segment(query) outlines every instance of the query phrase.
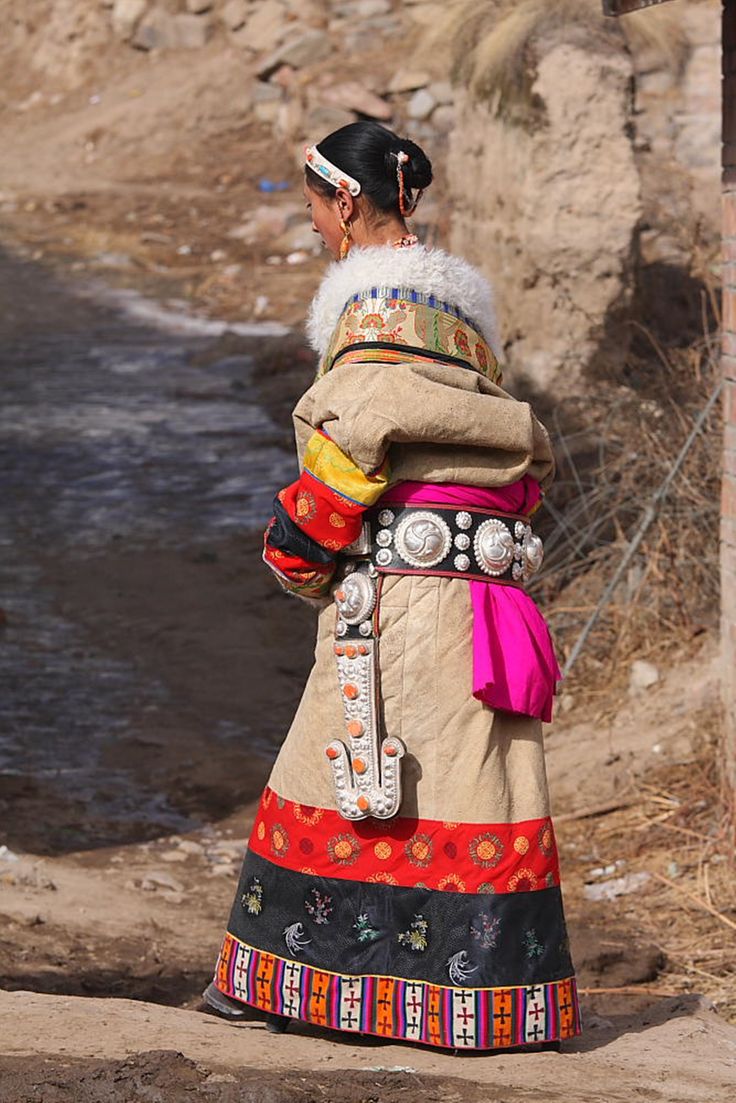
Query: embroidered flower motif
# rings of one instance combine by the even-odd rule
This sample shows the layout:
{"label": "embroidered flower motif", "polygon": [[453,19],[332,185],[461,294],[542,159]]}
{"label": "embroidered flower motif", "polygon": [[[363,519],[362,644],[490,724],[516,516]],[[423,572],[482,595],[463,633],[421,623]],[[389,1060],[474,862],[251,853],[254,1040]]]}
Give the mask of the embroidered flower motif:
{"label": "embroidered flower motif", "polygon": [[443,844],[443,850],[445,854],[450,860],[454,860],[457,856],[457,846],[453,841],[448,841]]}
{"label": "embroidered flower motif", "polygon": [[538,939],[535,929],[531,929],[525,932],[524,939],[524,945],[526,956],[530,960],[535,957],[540,957],[544,950],[544,946]]}
{"label": "embroidered flower motif", "polygon": [[538,879],[534,872],[528,868],[520,868],[509,879],[507,883],[507,888],[509,892],[524,891],[532,891],[538,887]]}
{"label": "embroidered flower motif", "polygon": [[360,324],[360,328],[365,329],[371,329],[382,330],[384,326],[384,319],[380,313],[370,313],[365,316]]}
{"label": "embroidered flower motif", "polygon": [[555,881],[554,875],[550,870],[545,876],[545,887],[554,887]]}
{"label": "embroidered flower motif", "polygon": [[457,891],[463,893],[466,891],[466,885],[457,874],[451,873],[442,878],[439,882],[437,888],[441,891]]}
{"label": "embroidered flower motif", "polygon": [[397,935],[397,939],[399,943],[416,952],[422,952],[428,947],[428,938],[429,924],[423,915],[416,913],[407,931],[402,932]]}
{"label": "embroidered flower motif", "polygon": [[496,947],[500,928],[500,921],[498,917],[492,916],[486,912],[482,912],[471,921],[470,928],[470,934],[478,943],[481,949],[491,949]]}
{"label": "embroidered flower motif", "polygon": [[303,926],[301,922],[296,922],[284,929],[283,934],[287,948],[292,955],[297,956],[304,947],[311,943],[311,939],[305,939],[305,934]]}
{"label": "embroidered flower motif", "polygon": [[323,539],[321,541],[322,546],[328,550],[336,551],[340,551],[343,547],[343,543],[334,539],[329,538]]}
{"label": "embroidered flower motif", "polygon": [[288,851],[290,846],[290,840],[287,832],[283,825],[277,823],[272,826],[270,830],[270,841],[271,851],[274,856],[278,858],[284,857]]}
{"label": "embroidered flower motif", "polygon": [[486,347],[481,341],[475,344],[475,353],[478,364],[483,369],[487,369],[489,362]]}
{"label": "embroidered flower motif", "polygon": [[305,490],[301,490],[297,496],[295,510],[297,519],[303,524],[312,520],[317,512],[317,506],[314,496],[309,492]]}
{"label": "embroidered flower motif", "polygon": [[551,822],[547,820],[540,826],[537,837],[538,846],[542,854],[546,857],[551,857],[554,851],[554,839]]}
{"label": "embroidered flower motif", "polygon": [[241,895],[241,906],[250,914],[257,915],[262,911],[263,889],[260,880],[255,876],[251,881],[246,892]]}
{"label": "embroidered flower motif", "polygon": [[345,527],[346,523],[345,519],[337,512],[332,512],[329,516],[329,523],[332,527],[340,529]]}
{"label": "embroidered flower motif", "polygon": [[484,882],[479,885],[477,889],[477,893],[488,894],[495,894],[496,890],[495,885],[491,882]]}
{"label": "embroidered flower motif", "polygon": [[304,905],[306,910],[312,917],[315,923],[321,925],[329,923],[329,917],[333,910],[332,899],[329,895],[320,893],[318,889],[312,888],[311,892],[312,900],[306,899]]}
{"label": "embroidered flower motif", "polygon": [[319,823],[325,814],[323,809],[297,803],[293,803],[293,814],[295,819],[299,822],[307,826],[312,827]]}
{"label": "embroidered flower motif", "polygon": [[349,866],[355,863],[360,854],[360,845],[357,838],[353,835],[346,833],[342,833],[329,839],[327,843],[327,850],[330,857],[333,861],[341,865]]}
{"label": "embroidered flower motif", "polygon": [[518,854],[523,855],[527,853],[530,845],[528,838],[522,835],[516,838],[513,843],[514,849]]}
{"label": "embroidered flower motif", "polygon": [[383,883],[397,886],[398,882],[394,876],[387,872],[380,871],[372,874],[367,877],[367,881],[371,883]]}
{"label": "embroidered flower motif", "polygon": [[260,820],[258,824],[256,830],[256,835],[259,841],[263,841],[265,837],[266,833],[266,827],[264,821]]}
{"label": "embroidered flower motif", "polygon": [[301,852],[306,855],[311,854],[314,850],[314,843],[311,839],[304,837],[300,839],[298,846]]}
{"label": "embroidered flower motif", "polygon": [[431,863],[433,855],[433,847],[431,839],[429,835],[421,833],[417,833],[410,838],[404,848],[406,856],[413,865],[422,868],[427,868]]}
{"label": "embroidered flower motif", "polygon": [[357,940],[360,942],[369,942],[374,940],[380,936],[380,931],[374,928],[369,921],[367,914],[362,914],[357,917],[356,921],[352,926],[357,933]]}
{"label": "embroidered flower motif", "polygon": [[453,339],[457,350],[462,353],[468,355],[470,354],[470,347],[467,335],[462,328],[458,327],[453,334]]}
{"label": "embroidered flower motif", "polygon": [[446,963],[450,979],[454,984],[459,985],[467,981],[472,973],[477,971],[478,966],[470,966],[466,950],[462,950],[451,956]]}
{"label": "embroidered flower motif", "polygon": [[503,843],[498,836],[490,832],[484,832],[474,837],[469,844],[469,852],[472,861],[483,868],[495,868],[502,858],[504,851]]}
{"label": "embroidered flower motif", "polygon": [[387,860],[393,855],[392,847],[386,841],[379,841],[374,846],[374,855],[380,860]]}

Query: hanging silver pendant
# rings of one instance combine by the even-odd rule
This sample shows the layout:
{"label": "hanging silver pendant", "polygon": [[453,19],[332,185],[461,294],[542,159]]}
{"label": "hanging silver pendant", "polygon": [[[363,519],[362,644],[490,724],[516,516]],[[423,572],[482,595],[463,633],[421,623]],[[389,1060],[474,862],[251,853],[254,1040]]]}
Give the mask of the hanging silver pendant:
{"label": "hanging silver pendant", "polygon": [[345,625],[345,629],[336,639],[334,645],[340,695],[343,703],[348,740],[335,739],[324,749],[332,769],[338,812],[349,821],[371,817],[385,819],[396,815],[401,803],[401,760],[406,750],[401,740],[392,736],[380,739],[378,713],[377,639],[372,617],[377,598],[375,581],[367,571],[357,569],[347,576],[335,592],[338,626]]}

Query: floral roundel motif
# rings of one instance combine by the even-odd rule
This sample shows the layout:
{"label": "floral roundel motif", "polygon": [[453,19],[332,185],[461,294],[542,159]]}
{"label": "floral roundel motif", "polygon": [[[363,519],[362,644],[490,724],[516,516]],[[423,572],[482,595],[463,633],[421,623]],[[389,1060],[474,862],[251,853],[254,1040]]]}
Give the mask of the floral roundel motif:
{"label": "floral roundel motif", "polygon": [[547,820],[539,828],[537,840],[540,851],[546,857],[552,857],[554,850],[554,839],[551,822]]}
{"label": "floral roundel motif", "polygon": [[274,856],[278,858],[284,857],[288,851],[290,846],[290,841],[288,833],[282,824],[276,823],[270,828],[270,841],[271,851]]}
{"label": "floral roundel motif", "polygon": [[327,850],[330,857],[334,862],[340,865],[347,866],[353,865],[357,860],[360,854],[360,845],[358,839],[353,835],[346,833],[341,833],[329,839],[327,843]]}
{"label": "floral roundel motif", "polygon": [[397,879],[392,875],[390,873],[381,871],[371,874],[366,880],[371,883],[383,883],[396,886],[398,883]]}
{"label": "floral roundel motif", "polygon": [[507,883],[508,892],[527,891],[534,891],[538,886],[538,879],[535,873],[529,868],[520,868],[510,877]]}
{"label": "floral roundel motif", "polygon": [[317,510],[316,501],[312,494],[302,489],[297,496],[295,513],[301,524],[312,520],[316,514]]}
{"label": "floral roundel motif", "polygon": [[478,886],[477,891],[480,894],[495,894],[496,891],[495,886],[492,882],[483,882]]}
{"label": "floral roundel motif", "polygon": [[329,523],[332,527],[337,528],[344,528],[346,524],[345,520],[340,514],[336,512],[332,512],[329,516]]}
{"label": "floral roundel motif", "polygon": [[468,846],[471,859],[475,864],[483,868],[495,868],[502,859],[504,852],[504,847],[500,838],[492,832],[483,832],[473,838]]}
{"label": "floral roundel motif", "polygon": [[266,828],[265,824],[262,819],[258,824],[256,830],[256,835],[259,841],[263,841],[265,837],[266,833]]}
{"label": "floral roundel motif", "polygon": [[384,841],[379,841],[374,846],[374,855],[380,860],[387,860],[391,857],[393,852],[390,844]]}
{"label": "floral roundel motif", "polygon": [[409,861],[415,866],[422,868],[427,868],[431,863],[433,855],[433,847],[431,839],[429,835],[421,833],[417,833],[411,837],[405,845],[405,854]]}
{"label": "floral roundel motif", "polygon": [[523,855],[527,853],[530,845],[527,837],[522,835],[516,838],[513,843],[514,849],[518,854]]}
{"label": "floral roundel motif", "polygon": [[310,827],[315,826],[324,817],[324,809],[311,806],[294,803],[292,807],[294,817],[298,822]]}
{"label": "floral roundel motif", "polygon": [[436,887],[441,891],[455,891],[463,893],[467,890],[465,883],[457,874],[451,873],[442,878]]}

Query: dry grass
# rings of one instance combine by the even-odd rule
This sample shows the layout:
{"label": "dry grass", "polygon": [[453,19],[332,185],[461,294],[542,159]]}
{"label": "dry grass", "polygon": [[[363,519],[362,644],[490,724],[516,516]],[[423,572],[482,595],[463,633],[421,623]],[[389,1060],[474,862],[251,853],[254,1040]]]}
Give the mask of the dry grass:
{"label": "dry grass", "polygon": [[633,14],[620,21],[602,16],[599,0],[495,0],[479,5],[472,0],[454,0],[427,36],[426,47],[428,55],[449,47],[453,80],[467,87],[473,100],[486,102],[496,111],[518,122],[528,120],[538,109],[532,90],[539,44],[571,35],[584,42],[586,48],[630,49],[635,52],[653,53],[671,66],[677,67],[684,57],[685,41],[679,12],[662,8]]}
{"label": "dry grass", "polygon": [[[598,382],[595,396],[570,400],[552,410],[551,427],[559,461],[558,477],[546,500],[545,564],[533,590],[547,612],[558,647],[566,658],[621,560],[650,501],[672,469],[677,456],[720,377],[714,337],[708,334],[688,348],[665,351],[647,334],[642,335],[658,355],[638,364],[634,372],[635,386]],[[629,567],[598,618],[574,669],[574,693],[595,694],[600,685],[625,684],[632,659],[668,654],[716,626],[719,595],[720,408],[717,402],[687,453],[681,469]]]}
{"label": "dry grass", "polygon": [[649,988],[653,993],[703,993],[726,1019],[736,1023],[736,959],[733,950],[736,933],[736,886],[734,862],[734,832],[719,778],[719,715],[705,712],[696,718],[701,742],[691,757],[632,783],[623,807],[602,815],[566,821],[561,816],[557,830],[566,868],[566,894],[585,908],[584,886],[592,866],[620,861],[616,875],[645,871],[650,879],[635,892],[617,898],[616,911],[637,934],[637,938],[660,947],[667,964]]}

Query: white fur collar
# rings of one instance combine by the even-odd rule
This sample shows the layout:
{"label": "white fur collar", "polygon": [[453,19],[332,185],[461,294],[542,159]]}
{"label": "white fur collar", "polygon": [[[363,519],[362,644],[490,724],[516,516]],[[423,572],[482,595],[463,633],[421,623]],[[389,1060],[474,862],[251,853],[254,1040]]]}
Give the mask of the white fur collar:
{"label": "white fur collar", "polygon": [[421,245],[399,249],[390,246],[372,246],[352,250],[346,259],[329,266],[310,308],[306,326],[309,342],[320,356],[324,355],[335,327],[347,301],[354,295],[375,286],[410,288],[424,294],[432,294],[442,301],[455,305],[475,323],[499,360],[502,351],[498,334],[491,286],[480,271],[461,258],[452,256],[440,249]]}

